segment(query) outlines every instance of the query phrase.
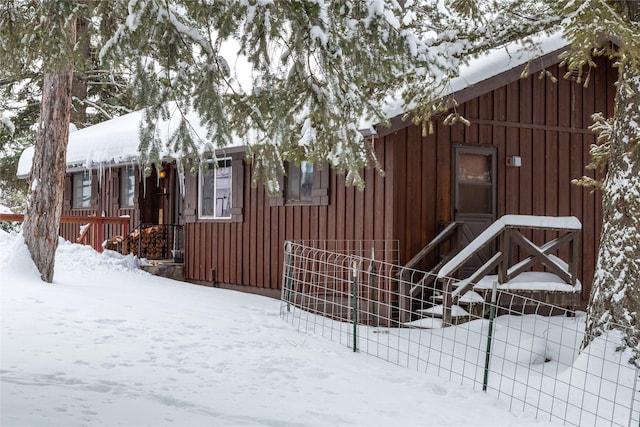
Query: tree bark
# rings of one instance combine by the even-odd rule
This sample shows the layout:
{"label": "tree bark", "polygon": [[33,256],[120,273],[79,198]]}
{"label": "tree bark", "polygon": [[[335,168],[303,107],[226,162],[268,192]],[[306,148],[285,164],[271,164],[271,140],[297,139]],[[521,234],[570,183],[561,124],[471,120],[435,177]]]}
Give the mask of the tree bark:
{"label": "tree bark", "polygon": [[74,124],[79,129],[83,128],[87,126],[87,108],[84,102],[87,97],[88,87],[86,75],[86,70],[93,70],[93,61],[90,40],[90,10],[91,4],[90,0],[82,0],[78,2],[84,6],[84,12],[76,20],[75,36],[78,42],[78,48],[85,62],[84,67],[85,72],[81,75],[76,72],[73,76],[72,93],[72,97],[78,101],[74,104],[72,103],[71,115],[70,122]]}
{"label": "tree bark", "polygon": [[58,74],[45,74],[42,95],[41,114],[30,178],[30,185],[23,231],[25,242],[44,282],[51,283],[53,279],[55,255],[58,243],[60,218],[62,209],[64,182],[66,170],[66,152],[68,143],[73,69],[70,66]]}
{"label": "tree bark", "polygon": [[606,178],[602,185],[603,195],[603,227],[594,280],[589,303],[584,346],[609,329],[621,329],[625,338],[622,347],[627,347],[633,350],[634,357],[630,362],[640,366],[639,349],[640,330],[639,325],[640,317],[640,74],[632,59],[624,65],[620,66],[614,114],[610,121],[609,149],[610,153]]}

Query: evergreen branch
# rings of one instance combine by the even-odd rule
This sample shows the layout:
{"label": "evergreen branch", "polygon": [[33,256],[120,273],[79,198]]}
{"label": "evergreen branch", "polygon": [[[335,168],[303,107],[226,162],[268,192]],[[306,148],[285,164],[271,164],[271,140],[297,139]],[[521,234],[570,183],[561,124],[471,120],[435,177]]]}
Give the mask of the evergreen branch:
{"label": "evergreen branch", "polygon": [[41,78],[43,73],[30,72],[23,73],[7,78],[0,78],[0,86],[8,86],[16,84],[21,82],[25,80],[32,79]]}

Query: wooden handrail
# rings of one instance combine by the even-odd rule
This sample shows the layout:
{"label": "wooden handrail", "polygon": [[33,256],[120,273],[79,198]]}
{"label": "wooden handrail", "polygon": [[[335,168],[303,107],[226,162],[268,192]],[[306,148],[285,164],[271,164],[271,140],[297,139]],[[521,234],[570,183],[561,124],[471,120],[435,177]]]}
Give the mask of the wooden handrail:
{"label": "wooden handrail", "polygon": [[[60,223],[71,224],[90,224],[87,230],[95,225],[97,230],[97,240],[100,244],[103,240],[103,229],[102,225],[121,225],[122,229],[122,235],[127,235],[128,233],[130,217],[121,217],[99,216],[94,215],[90,216],[80,216],[62,215],[60,219]],[[24,214],[4,214],[0,213],[0,222],[24,222]],[[95,250],[102,251],[102,246],[98,243]],[[80,236],[85,238],[87,236]]]}
{"label": "wooden handrail", "polygon": [[464,223],[455,221],[450,223],[432,240],[409,261],[403,268],[403,270],[406,268],[411,268],[418,264],[419,261],[435,248],[442,243],[451,238],[458,229]]}
{"label": "wooden handrail", "polygon": [[91,223],[87,223],[80,235],[76,240],[76,243],[81,243],[86,245],[87,243],[88,235],[91,229],[93,224]]}
{"label": "wooden handrail", "polygon": [[516,215],[505,215],[493,223],[479,235],[445,265],[438,271],[438,278],[451,277],[455,271],[459,268],[481,249],[488,244],[498,236],[506,229],[515,229],[517,228],[564,231],[577,231],[581,230],[581,223],[576,217],[559,217]]}
{"label": "wooden handrail", "polygon": [[23,222],[24,218],[24,214],[4,214],[0,213],[0,221],[13,222]]}
{"label": "wooden handrail", "polygon": [[[117,224],[128,224],[131,217],[93,216],[80,216],[62,215],[60,221],[61,223],[82,224],[88,223]],[[24,222],[24,214],[4,214],[0,213],[0,222],[8,221],[15,222]]]}
{"label": "wooden handrail", "polygon": [[458,253],[460,241],[460,231],[463,223],[454,221],[450,223],[441,231],[406,264],[396,274],[403,284],[406,279],[406,273],[415,266],[428,254],[440,245],[445,242],[455,238],[451,252],[443,257],[429,272],[425,273],[421,279],[410,287],[407,292],[400,292],[404,295],[400,300],[401,306],[404,305],[403,313],[409,313],[410,300],[415,297],[436,278],[435,271],[440,269],[451,257]]}
{"label": "wooden handrail", "polygon": [[[581,228],[581,223],[574,217],[544,217],[513,215],[507,215],[492,224],[438,271],[438,279],[443,285],[443,322],[449,325],[451,321],[451,306],[457,303],[461,297],[494,269],[498,268],[498,284],[506,283],[535,264],[541,264],[567,283],[575,286],[577,280],[576,273],[578,232]],[[500,239],[500,249],[476,271],[469,277],[457,283],[457,289],[452,290],[452,275],[473,256],[496,239]],[[541,246],[537,246],[518,231],[519,228],[531,229],[554,230],[563,234]],[[515,244],[530,255],[510,268],[509,266],[511,244]],[[568,264],[560,260],[554,260],[551,253],[565,245],[569,245],[570,260]]]}

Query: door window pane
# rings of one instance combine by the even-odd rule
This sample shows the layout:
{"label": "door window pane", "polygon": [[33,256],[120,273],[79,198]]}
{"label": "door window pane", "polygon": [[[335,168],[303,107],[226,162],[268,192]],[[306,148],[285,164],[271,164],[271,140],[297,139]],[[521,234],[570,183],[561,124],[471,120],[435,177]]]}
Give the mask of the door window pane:
{"label": "door window pane", "polygon": [[490,155],[466,153],[460,153],[458,159],[458,178],[460,182],[487,183],[491,183],[491,172],[492,168]]}
{"label": "door window pane", "polygon": [[459,195],[459,206],[458,208],[460,213],[484,213],[489,214],[493,213],[492,204],[492,187],[489,185],[480,185],[476,184],[460,183],[458,187]]}
{"label": "door window pane", "polygon": [[492,159],[492,154],[480,153],[459,152],[457,158],[457,208],[459,213],[471,213],[492,214],[494,211],[493,206]]}

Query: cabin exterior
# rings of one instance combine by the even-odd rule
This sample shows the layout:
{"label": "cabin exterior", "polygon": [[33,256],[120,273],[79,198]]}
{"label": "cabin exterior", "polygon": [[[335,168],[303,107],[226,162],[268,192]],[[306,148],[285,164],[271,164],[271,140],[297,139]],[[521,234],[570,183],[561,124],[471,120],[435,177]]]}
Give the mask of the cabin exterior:
{"label": "cabin exterior", "polygon": [[[397,240],[399,244],[399,264],[404,265],[429,242],[450,221],[465,221],[467,242],[501,216],[509,214],[577,217],[583,225],[578,245],[578,277],[582,284],[582,303],[586,305],[593,277],[601,226],[601,200],[598,192],[571,184],[572,179],[596,174],[584,168],[589,162],[589,148],[596,140],[589,128],[592,113],[600,111],[612,114],[617,72],[604,60],[598,60],[598,67],[591,70],[591,82],[586,88],[574,80],[539,78],[537,72],[544,67],[556,76],[563,76],[567,70],[559,69],[558,50],[531,63],[531,77],[520,79],[522,67],[517,67],[454,93],[459,105],[456,110],[471,122],[470,127],[460,123],[451,126],[443,124],[444,116],[436,117],[433,134],[423,135],[420,127],[395,117],[391,128],[379,128],[375,140],[376,154],[385,171],[384,177],[372,170],[363,171],[367,187],[362,191],[344,186],[344,178],[325,165],[313,175],[313,198],[306,201],[294,200],[287,195],[288,185],[284,179],[283,193],[277,197],[269,196],[261,185],[250,188],[251,166],[242,162],[242,154],[232,155],[233,171],[237,186],[233,196],[236,215],[228,220],[205,219],[198,214],[199,186],[197,176],[187,176],[185,188],[185,278],[194,283],[226,287],[277,296],[281,285],[285,240]],[[549,231],[531,231],[528,237],[539,244],[549,239]],[[419,267],[429,269],[436,261],[433,256],[422,261]]]}
{"label": "cabin exterior", "polygon": [[[171,160],[145,178],[131,156],[110,156],[120,159],[93,171],[75,164],[66,177],[63,215],[83,215],[130,216],[130,231],[145,223],[170,226],[182,233],[168,246],[183,252],[184,280],[197,284],[222,287],[278,297],[282,284],[285,241],[397,241],[398,249],[394,261],[404,266],[451,221],[464,221],[463,239],[468,242],[502,215],[576,216],[583,224],[578,246],[577,275],[582,284],[582,303],[586,305],[593,277],[602,219],[600,193],[571,184],[571,179],[598,173],[584,169],[589,162],[589,148],[596,136],[588,129],[594,112],[613,113],[616,70],[604,59],[597,60],[597,67],[590,70],[590,83],[586,88],[572,79],[561,78],[567,70],[559,68],[558,54],[564,49],[555,47],[530,63],[530,77],[520,78],[525,60],[497,69],[484,78],[460,83],[451,94],[458,103],[456,110],[472,124],[444,125],[445,114],[434,118],[433,133],[424,136],[420,127],[394,116],[391,127],[379,127],[372,139],[384,176],[373,170],[363,170],[366,186],[362,191],[345,186],[345,176],[336,173],[329,165],[286,165],[290,173],[281,180],[281,195],[269,195],[261,184],[251,187],[252,165],[245,163],[242,145],[220,152],[218,165],[198,174],[185,174],[183,186]],[[125,132],[125,126],[93,126],[71,135],[89,145],[94,135],[112,132],[114,141],[137,137],[139,118],[126,120],[136,122],[125,137],[114,131]],[[60,235],[73,241],[79,232],[77,225],[64,225]],[[526,237],[538,243],[548,240],[548,231],[531,231]],[[437,254],[422,259],[416,267],[428,270],[436,263]],[[544,69],[559,77],[557,83],[537,75]],[[106,236],[120,234],[114,227]]]}

